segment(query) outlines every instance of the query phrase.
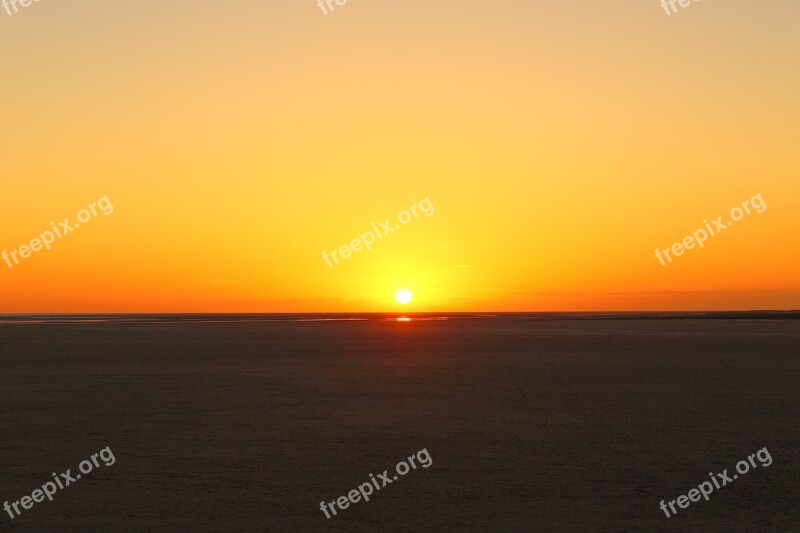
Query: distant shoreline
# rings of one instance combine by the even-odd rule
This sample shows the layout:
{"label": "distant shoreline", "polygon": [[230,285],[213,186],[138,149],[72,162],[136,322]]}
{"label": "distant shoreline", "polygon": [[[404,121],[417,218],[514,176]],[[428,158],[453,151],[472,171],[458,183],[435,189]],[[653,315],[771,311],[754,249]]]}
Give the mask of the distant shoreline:
{"label": "distant shoreline", "polygon": [[407,313],[203,313],[130,313],[88,314],[84,313],[66,314],[0,314],[0,324],[47,323],[145,323],[240,322],[306,322],[329,321],[373,321],[390,320],[402,317],[421,320],[458,320],[462,319],[503,320],[534,320],[538,321],[557,320],[744,320],[800,320],[800,311],[769,311],[716,311],[616,312],[511,312]]}

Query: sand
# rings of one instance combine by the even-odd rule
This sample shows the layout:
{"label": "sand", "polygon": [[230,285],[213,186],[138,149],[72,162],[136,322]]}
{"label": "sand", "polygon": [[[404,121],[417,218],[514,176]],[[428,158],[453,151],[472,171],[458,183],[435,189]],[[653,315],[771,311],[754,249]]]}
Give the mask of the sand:
{"label": "sand", "polygon": [[[140,320],[78,323],[0,324],[0,502],[20,499],[51,479],[51,472],[77,471],[79,462],[109,445],[117,463],[103,466],[14,519],[0,514],[0,530],[36,531],[796,531],[799,523],[800,467],[800,321],[776,319],[546,320],[460,318],[400,323],[374,319],[366,321],[286,322]],[[669,519],[659,508],[660,499],[674,499],[765,446],[774,460],[770,467],[759,467]],[[333,500],[425,447],[434,461],[428,469],[418,468],[327,520],[319,502]]]}

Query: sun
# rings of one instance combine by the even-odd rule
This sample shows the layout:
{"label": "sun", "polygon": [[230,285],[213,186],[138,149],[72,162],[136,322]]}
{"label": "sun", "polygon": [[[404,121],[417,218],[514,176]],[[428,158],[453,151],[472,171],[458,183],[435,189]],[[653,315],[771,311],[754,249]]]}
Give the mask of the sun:
{"label": "sun", "polygon": [[405,289],[401,289],[396,293],[395,297],[397,301],[401,304],[408,304],[412,300],[413,296],[409,290]]}

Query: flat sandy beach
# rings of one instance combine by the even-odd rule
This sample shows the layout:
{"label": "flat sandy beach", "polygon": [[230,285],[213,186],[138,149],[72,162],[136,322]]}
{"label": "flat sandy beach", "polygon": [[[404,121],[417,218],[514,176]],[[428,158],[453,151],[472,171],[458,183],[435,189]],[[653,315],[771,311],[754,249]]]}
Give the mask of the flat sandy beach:
{"label": "flat sandy beach", "polygon": [[[541,320],[480,318],[401,322],[374,319],[363,321],[155,321],[0,324],[0,502],[18,500],[51,479],[51,472],[64,472],[109,445],[117,462],[100,468],[14,519],[0,515],[0,531],[794,531],[800,521],[800,322],[796,320]],[[673,499],[766,446],[774,462],[759,467],[668,519],[658,502]],[[430,468],[418,468],[327,520],[319,502],[334,500],[424,448],[434,461]]]}

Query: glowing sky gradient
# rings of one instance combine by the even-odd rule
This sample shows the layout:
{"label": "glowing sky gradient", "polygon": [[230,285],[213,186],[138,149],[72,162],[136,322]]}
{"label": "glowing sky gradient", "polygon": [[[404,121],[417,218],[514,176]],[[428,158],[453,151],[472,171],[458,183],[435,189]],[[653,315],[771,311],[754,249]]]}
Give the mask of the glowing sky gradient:
{"label": "glowing sky gradient", "polygon": [[[800,99],[800,3],[794,0],[699,2],[668,17],[656,1],[350,1],[325,17],[313,0],[214,2],[205,0],[154,2],[60,0],[35,3],[10,18],[0,10],[0,251],[16,248],[106,194],[116,209],[12,269],[0,262],[0,312],[270,312],[431,311],[781,309],[800,308]],[[652,255],[759,192],[769,207],[664,268]],[[436,215],[410,223],[375,246],[330,269],[320,257],[426,196],[436,206]],[[414,301],[402,307],[393,298],[401,287],[413,291]]]}

